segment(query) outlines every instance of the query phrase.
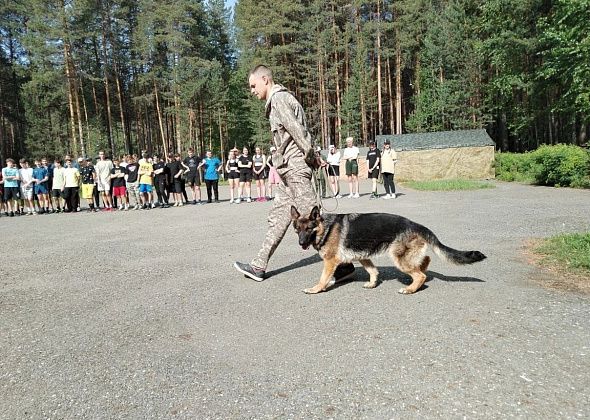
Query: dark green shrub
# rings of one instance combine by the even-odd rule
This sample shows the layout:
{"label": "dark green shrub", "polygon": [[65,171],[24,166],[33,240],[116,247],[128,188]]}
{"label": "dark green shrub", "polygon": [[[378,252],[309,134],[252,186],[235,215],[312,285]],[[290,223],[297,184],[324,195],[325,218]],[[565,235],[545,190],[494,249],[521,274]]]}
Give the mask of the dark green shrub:
{"label": "dark green shrub", "polygon": [[531,172],[531,167],[533,163],[529,153],[520,154],[514,153],[496,153],[495,160],[496,179],[511,182],[515,181],[518,182],[534,182],[534,178]]}
{"label": "dark green shrub", "polygon": [[520,154],[512,153],[497,153],[495,161],[496,173],[496,178],[505,181],[530,182],[542,185],[581,188],[590,188],[590,153],[584,149],[577,146],[560,144],[552,146],[545,145],[532,152]]}
{"label": "dark green shrub", "polygon": [[536,183],[541,185],[570,187],[588,187],[590,183],[590,153],[587,151],[577,146],[560,144],[552,146],[542,146],[530,154],[533,162],[531,169]]}

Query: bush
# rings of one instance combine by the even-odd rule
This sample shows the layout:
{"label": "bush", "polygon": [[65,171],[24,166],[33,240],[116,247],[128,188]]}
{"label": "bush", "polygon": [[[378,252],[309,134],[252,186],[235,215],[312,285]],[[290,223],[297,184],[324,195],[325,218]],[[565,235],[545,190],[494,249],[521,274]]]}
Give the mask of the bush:
{"label": "bush", "polygon": [[497,153],[495,159],[496,179],[509,182],[526,182],[531,183],[535,181],[531,168],[533,164],[530,153],[519,154],[515,153]]}
{"label": "bush", "polygon": [[585,150],[579,147],[570,145],[556,145],[554,146],[542,146],[531,154],[534,163],[533,167],[533,173],[536,183],[543,185],[555,186],[588,187],[590,184],[590,154]]}
{"label": "bush", "polygon": [[581,188],[590,188],[590,153],[578,146],[566,145],[547,146],[545,145],[532,152],[522,154],[508,153],[496,153],[496,178],[505,181],[529,182],[541,185]]}

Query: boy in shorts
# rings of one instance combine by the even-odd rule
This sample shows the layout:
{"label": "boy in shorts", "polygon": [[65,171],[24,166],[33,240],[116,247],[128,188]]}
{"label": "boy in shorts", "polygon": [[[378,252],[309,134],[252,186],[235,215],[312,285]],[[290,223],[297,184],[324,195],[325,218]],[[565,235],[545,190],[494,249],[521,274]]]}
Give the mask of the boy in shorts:
{"label": "boy in shorts", "polygon": [[28,162],[24,158],[19,160],[21,168],[19,171],[19,174],[21,182],[21,197],[24,203],[27,208],[27,215],[37,214],[33,202],[33,188],[35,181],[33,177],[33,169],[29,167]]}
{"label": "boy in shorts", "polygon": [[8,215],[8,213],[5,208],[4,201],[4,190],[3,188],[4,182],[1,171],[0,172],[0,216],[3,211],[6,214],[4,215]]}
{"label": "boy in shorts", "polygon": [[37,160],[34,161],[35,167],[33,170],[34,186],[34,194],[38,197],[39,207],[39,214],[49,213],[48,185],[47,184],[49,178],[48,171],[46,167],[42,166],[41,161]]}
{"label": "boy in shorts", "polygon": [[200,187],[201,183],[200,170],[199,170],[202,159],[194,154],[194,149],[189,148],[188,152],[188,156],[182,162],[186,170],[186,180],[191,188],[193,193],[193,200],[192,204],[201,204],[201,191]]}
{"label": "boy in shorts", "polygon": [[146,159],[142,159],[139,165],[139,191],[143,206],[141,207],[144,209],[149,209],[155,207],[152,201],[152,189],[153,182],[152,178],[153,170],[153,164]]}
{"label": "boy in shorts", "polygon": [[46,183],[47,187],[47,200],[49,209],[48,213],[52,213],[55,212],[52,201],[51,196],[52,187],[53,181],[53,162],[50,166],[48,163],[48,159],[44,156],[41,160],[41,166],[47,170],[48,179]]}
{"label": "boy in shorts", "polygon": [[54,211],[58,213],[65,211],[65,204],[63,200],[63,194],[65,186],[65,173],[63,168],[59,159],[55,159],[54,163],[53,174],[53,179],[52,190],[51,194],[53,199],[54,205]]}
{"label": "boy in shorts", "polygon": [[167,183],[167,170],[166,163],[163,158],[154,155],[153,158],[154,180],[154,187],[155,187],[159,205],[162,208],[168,208],[169,206],[168,202]]}
{"label": "boy in shorts", "polygon": [[91,158],[87,158],[83,161],[83,165],[80,170],[81,182],[82,182],[81,191],[81,198],[86,199],[89,207],[88,212],[99,211],[94,205],[94,188],[96,180],[96,172],[94,166],[92,165]]}
{"label": "boy in shorts", "polygon": [[381,153],[379,149],[376,148],[376,144],[374,141],[370,141],[370,147],[366,159],[368,167],[368,178],[372,180],[372,191],[370,199],[378,199],[377,188],[377,181],[379,177],[380,169],[379,171],[380,165]]}
{"label": "boy in shorts", "polygon": [[99,159],[96,164],[97,184],[98,191],[102,195],[105,207],[104,211],[112,211],[112,202],[110,192],[111,185],[110,182],[111,181],[110,176],[113,165],[111,160],[107,159],[104,151],[99,151]]}
{"label": "boy in shorts", "polygon": [[6,167],[2,169],[2,174],[4,185],[4,199],[6,207],[10,217],[14,217],[17,206],[17,201],[20,197],[18,185],[18,181],[20,180],[19,172],[15,165],[15,161],[9,157],[6,161]]}
{"label": "boy in shorts", "polygon": [[180,178],[183,173],[183,168],[182,163],[180,160],[180,156],[178,153],[173,155],[171,153],[169,156],[168,162],[166,166],[168,170],[169,182],[169,193],[172,193],[174,198],[175,203],[174,207],[183,206],[182,195],[182,184]]}
{"label": "boy in shorts", "polygon": [[127,200],[126,189],[126,185],[125,176],[126,172],[124,168],[120,166],[120,161],[116,157],[113,162],[114,166],[111,172],[111,182],[113,186],[113,194],[115,198],[119,200],[119,210],[129,210],[129,205]]}
{"label": "boy in shorts", "polygon": [[129,193],[129,196],[134,198],[135,203],[134,210],[138,210],[140,206],[139,186],[138,181],[139,165],[136,161],[135,156],[130,156],[127,160],[127,165],[125,169],[126,188]]}

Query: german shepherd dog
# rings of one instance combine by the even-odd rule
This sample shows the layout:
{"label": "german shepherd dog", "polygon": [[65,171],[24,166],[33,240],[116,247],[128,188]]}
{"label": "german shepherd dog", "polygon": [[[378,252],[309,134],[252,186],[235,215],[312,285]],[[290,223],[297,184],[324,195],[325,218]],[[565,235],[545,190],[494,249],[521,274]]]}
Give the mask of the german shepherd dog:
{"label": "german shepherd dog", "polygon": [[304,250],[313,246],[319,253],[324,262],[323,271],[319,281],[314,287],[303,290],[306,293],[313,294],[325,291],[338,265],[358,260],[369,274],[371,279],[362,287],[371,288],[377,287],[378,270],[369,258],[384,253],[388,253],[397,269],[411,276],[412,283],[398,292],[404,294],[411,294],[419,290],[427,279],[426,272],[431,258],[425,255],[429,245],[439,257],[454,264],[471,264],[482,260],[487,257],[479,251],[461,251],[453,249],[442,244],[431,230],[402,216],[383,213],[353,214],[321,214],[317,206],[313,208],[308,216],[302,216],[293,205],[290,212],[294,227],[299,239],[299,244]]}

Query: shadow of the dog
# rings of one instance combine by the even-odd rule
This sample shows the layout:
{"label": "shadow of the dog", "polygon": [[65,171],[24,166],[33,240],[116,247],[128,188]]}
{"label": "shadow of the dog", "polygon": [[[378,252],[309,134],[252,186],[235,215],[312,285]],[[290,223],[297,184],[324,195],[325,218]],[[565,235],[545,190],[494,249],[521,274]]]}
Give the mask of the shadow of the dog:
{"label": "shadow of the dog", "polygon": [[[400,271],[393,267],[387,266],[377,267],[379,274],[377,288],[383,281],[397,281],[406,286],[410,285],[412,282],[412,278],[408,275]],[[426,284],[427,283],[435,279],[447,282],[471,282],[482,283],[486,281],[481,279],[472,277],[450,276],[444,275],[440,273],[429,270],[425,273],[427,274]],[[329,288],[334,290],[349,283],[356,282],[365,282],[369,280],[369,274],[361,267],[356,267],[356,270],[353,276],[345,280],[336,283]],[[418,290],[423,290],[429,287],[425,284]]]}

